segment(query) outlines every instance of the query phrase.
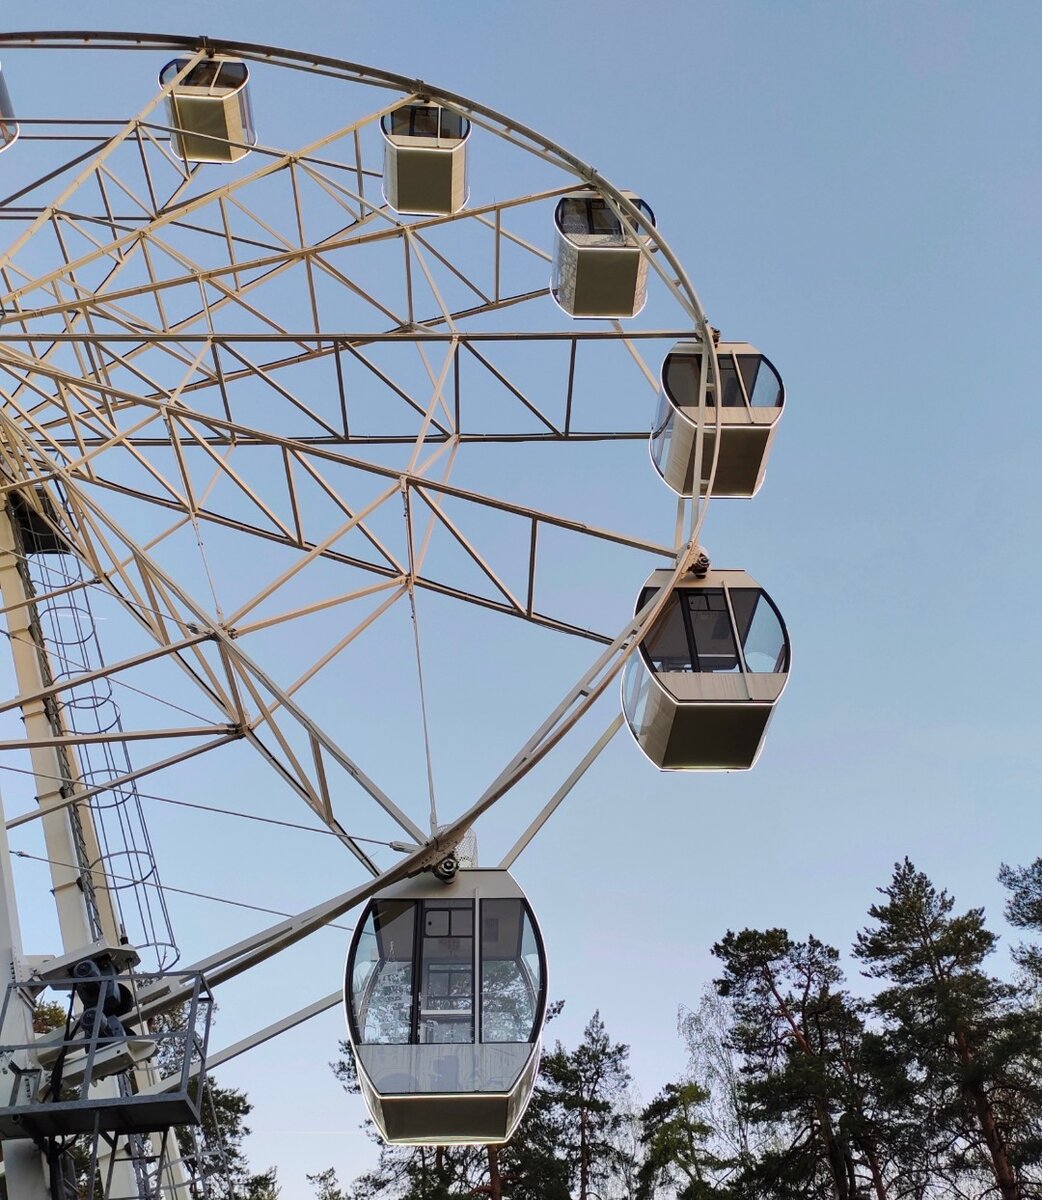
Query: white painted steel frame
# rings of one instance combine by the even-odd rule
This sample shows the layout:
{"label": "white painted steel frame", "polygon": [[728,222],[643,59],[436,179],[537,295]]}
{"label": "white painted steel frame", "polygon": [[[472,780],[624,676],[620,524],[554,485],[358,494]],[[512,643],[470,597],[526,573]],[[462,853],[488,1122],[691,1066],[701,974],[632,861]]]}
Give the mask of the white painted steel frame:
{"label": "white painted steel frame", "polygon": [[[493,234],[494,287],[486,293],[436,251],[424,235],[451,217],[396,223],[367,198],[360,154],[354,190],[328,178],[322,152],[344,129],[289,156],[256,146],[257,169],[196,199],[180,200],[196,173],[189,169],[160,212],[147,156],[161,157],[168,129],[152,118],[173,85],[167,85],[133,117],[68,160],[77,174],[0,256],[7,322],[0,326],[0,496],[16,490],[46,525],[65,507],[74,522],[59,529],[91,573],[89,584],[114,597],[156,647],[110,667],[110,677],[155,655],[175,663],[220,715],[211,725],[136,732],[143,741],[189,737],[195,744],[130,773],[138,778],[235,740],[250,742],[375,878],[194,963],[213,985],[235,977],[312,933],[383,888],[445,857],[478,818],[504,796],[572,730],[614,680],[697,555],[709,496],[686,506],[686,529],[674,545],[656,544],[454,487],[430,474],[446,451],[468,441],[591,440],[645,436],[640,430],[575,430],[570,423],[572,384],[578,350],[609,339],[625,345],[652,386],[657,381],[638,351],[642,339],[696,337],[707,347],[717,395],[721,382],[706,316],[689,278],[658,230],[646,230],[649,269],[691,324],[667,330],[485,333],[458,328],[461,320],[547,295],[502,292],[501,249],[506,242],[548,261],[549,255],[505,228],[511,208],[566,193],[579,181],[603,195],[631,236],[642,217],[630,200],[590,166],[537,133],[488,107],[413,79],[342,61],[247,43],[131,33],[44,32],[0,34],[0,46],[188,52],[190,65],[209,51],[388,89],[406,99],[429,96],[463,114],[476,127],[565,170],[570,180],[559,189],[463,210]],[[207,523],[294,547],[310,561],[347,561],[332,548],[339,535],[360,529],[385,564],[359,563],[382,578],[371,587],[324,600],[322,609],[383,589],[387,607],[415,586],[599,642],[605,649],[476,801],[428,838],[293,699],[293,693],[380,613],[363,621],[289,687],[280,686],[246,653],[235,635],[273,623],[271,618],[229,630],[230,621],[216,622],[162,567],[152,551],[175,531]],[[365,349],[388,341],[449,350],[438,368],[428,367],[434,394],[428,403],[401,395],[423,421],[418,436],[367,439],[416,443],[409,471],[396,471],[341,453],[353,439],[346,419],[322,435],[278,436],[237,421],[227,403],[233,377],[261,379],[277,393],[284,365],[350,357],[372,371]],[[670,580],[618,634],[579,629],[535,607],[538,535],[545,526],[672,558]],[[386,312],[389,330],[359,334],[321,326],[313,278],[358,290],[327,258],[346,245],[400,238],[407,270],[427,278],[438,308],[417,314],[410,285],[407,313]],[[320,246],[307,243],[297,204],[298,229],[288,238],[269,228],[273,253],[238,257],[245,244],[229,223],[247,185],[280,172],[316,184],[353,216],[357,233]],[[107,197],[92,250],[42,276],[21,276],[13,260],[39,231],[82,224],[64,206],[86,182],[102,193],[130,194],[108,165],[123,145],[138,146],[152,199],[144,228],[124,231]],[[566,417],[556,423],[481,356],[484,344],[501,339],[569,342]],[[135,244],[170,250],[164,239],[203,206],[216,206],[225,224],[229,263],[204,269],[182,253],[182,276],[160,279],[144,250],[151,283],[112,289]],[[460,408],[445,396],[463,353],[484,364],[540,423],[543,433],[485,434],[461,428]],[[526,595],[514,594],[444,508],[445,499],[506,513],[530,522]],[[382,873],[333,814],[329,774],[345,772],[410,838],[401,861]],[[418,545],[410,533],[408,562],[398,561],[366,525],[368,509],[351,510],[322,473],[335,466],[387,481],[377,505],[400,496],[410,522],[427,523]],[[250,304],[247,276],[266,281],[299,264],[308,272],[314,328],[286,329]],[[422,577],[424,551],[436,524],[446,529],[502,596],[498,601]],[[287,525],[222,452],[260,444],[282,455],[292,518]],[[238,334],[168,327],[163,297],[187,286],[198,287],[202,316],[239,307],[269,331]],[[98,485],[170,512],[174,523],[149,545],[140,545],[95,499]],[[211,467],[266,519],[248,521],[209,509],[183,462],[188,447],[209,456]],[[335,535],[312,535],[293,482],[306,476],[340,506],[345,519]],[[154,490],[142,493],[103,476],[102,455],[116,446],[150,470]],[[446,308],[426,261],[429,255],[472,290],[475,303],[465,311]],[[513,861],[619,726],[617,719],[503,861]],[[217,1062],[256,1045],[328,1006],[328,997],[216,1055]],[[179,384],[164,388],[139,365],[145,351],[160,351],[183,368]],[[179,464],[179,478],[156,473],[140,455],[149,446],[171,447]],[[224,418],[185,405],[200,387],[225,398]],[[10,705],[31,705],[58,691],[28,680]],[[175,1006],[179,995],[142,992],[141,1016]],[[83,738],[29,735],[20,748],[73,746]],[[124,307],[147,296],[158,318],[146,326]],[[250,345],[285,346],[280,359],[256,363],[247,352]],[[241,621],[281,586],[277,579],[234,614]],[[283,729],[304,733],[313,761],[301,761]],[[77,273],[103,265],[108,272],[101,288],[78,282]],[[21,136],[47,138],[46,123],[25,118]],[[112,385],[109,369],[137,378],[140,391]],[[64,346],[76,353],[79,374],[53,361]],[[95,794],[85,789],[48,809],[63,811]],[[5,594],[4,616],[16,616],[26,599]],[[705,397],[700,402],[696,461],[702,456]],[[50,317],[65,324],[43,333],[33,326]],[[116,417],[131,408],[141,416],[127,428]],[[397,98],[365,119],[372,122],[402,101]],[[7,948],[17,944],[17,925],[2,938]],[[22,303],[49,290],[50,303]],[[282,398],[312,419],[286,389]],[[360,122],[346,128],[358,145]],[[99,319],[114,329],[97,333]]]}

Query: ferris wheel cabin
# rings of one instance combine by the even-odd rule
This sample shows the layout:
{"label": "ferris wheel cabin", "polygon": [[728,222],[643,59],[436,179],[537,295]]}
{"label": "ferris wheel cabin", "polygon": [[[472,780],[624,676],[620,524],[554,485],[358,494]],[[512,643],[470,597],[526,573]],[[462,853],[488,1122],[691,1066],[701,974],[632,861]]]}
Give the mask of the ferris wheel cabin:
{"label": "ferris wheel cabin", "polygon": [[382,1138],[394,1144],[502,1144],[512,1135],[530,1099],[538,1066],[546,996],[545,954],[539,930],[522,891],[506,870],[460,870],[448,885],[426,872],[389,888],[373,898],[358,924],[348,957],[345,994],[349,1032],[363,1097]]}
{"label": "ferris wheel cabin", "polygon": [[20,132],[18,123],[15,119],[13,107],[3,73],[0,70],[0,153],[15,142]]}
{"label": "ferris wheel cabin", "polygon": [[417,102],[402,106],[383,116],[381,128],[385,141],[384,168],[384,194],[388,204],[398,212],[409,215],[451,215],[464,207],[468,199],[466,146],[471,130],[471,123],[459,113],[431,102]]}
{"label": "ferris wheel cabin", "polygon": [[[720,384],[720,404],[716,399],[710,359],[699,342],[680,342],[667,354],[661,370],[660,403],[651,440],[651,460],[667,485],[680,496],[705,495],[712,468],[716,438],[720,442],[711,494],[722,497],[753,497],[762,483],[773,438],[784,404],[784,386],[773,364],[748,343],[720,343],[717,350]],[[705,397],[703,440],[699,481],[696,486],[696,442],[699,425],[699,398],[703,389]]]}
{"label": "ferris wheel cabin", "polygon": [[[556,236],[551,285],[552,295],[563,310],[575,318],[629,318],[637,315],[645,305],[647,290],[647,229],[655,226],[654,214],[648,205],[630,193],[623,193],[641,213],[642,228],[627,229],[616,212],[605,199],[595,193],[585,191],[562,196],[555,211]],[[628,226],[636,224],[627,217]]]}
{"label": "ferris wheel cabin", "polygon": [[[245,63],[235,58],[212,56],[197,63],[173,88],[169,97],[169,112],[175,149],[186,162],[234,163],[244,157],[256,141],[248,90],[249,71]],[[190,60],[178,57],[166,65],[159,74],[160,86],[166,86],[185,68]]]}
{"label": "ferris wheel cabin", "polygon": [[[738,570],[710,570],[703,579],[690,575],[680,582],[625,669],[623,684],[623,709],[632,734],[649,759],[662,770],[746,770],[755,765],[769,720],[788,679],[790,648],[786,628],[774,603],[746,572]],[[651,575],[637,601],[638,612],[672,576],[664,569]]]}

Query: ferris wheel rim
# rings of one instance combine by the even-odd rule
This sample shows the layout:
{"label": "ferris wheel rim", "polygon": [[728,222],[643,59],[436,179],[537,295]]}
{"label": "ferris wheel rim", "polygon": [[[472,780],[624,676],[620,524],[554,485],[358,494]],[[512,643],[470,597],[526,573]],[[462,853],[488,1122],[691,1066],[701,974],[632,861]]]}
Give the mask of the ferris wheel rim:
{"label": "ferris wheel rim", "polygon": [[[406,92],[435,95],[499,123],[526,138],[558,158],[561,164],[608,195],[632,221],[638,221],[641,213],[624,192],[593,167],[550,138],[502,112],[459,93],[433,85],[428,81],[337,58],[258,43],[196,35],[117,31],[44,31],[0,32],[0,47],[80,50],[121,48],[142,51],[187,49],[256,55],[267,62],[300,68],[319,65],[342,71],[354,82]],[[685,304],[695,321],[696,329],[710,353],[715,368],[716,357],[706,312],[686,271],[655,224],[641,225],[641,231],[673,268]],[[95,45],[108,39],[114,46]]]}

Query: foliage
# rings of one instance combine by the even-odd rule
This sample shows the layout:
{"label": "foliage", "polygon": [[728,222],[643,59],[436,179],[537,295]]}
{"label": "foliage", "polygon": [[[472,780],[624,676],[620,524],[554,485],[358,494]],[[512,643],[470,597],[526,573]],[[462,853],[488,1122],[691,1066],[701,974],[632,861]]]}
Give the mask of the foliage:
{"label": "foliage", "polygon": [[952,1182],[990,1172],[992,1185],[1005,1200],[1019,1200],[1036,1178],[1042,1154],[1039,1120],[1042,1102],[1037,1066],[1042,1054],[1042,1013],[1019,1002],[1017,988],[985,972],[983,962],[994,950],[998,937],[986,928],[982,908],[954,914],[954,898],[940,890],[907,859],[896,864],[891,884],[879,890],[885,901],[872,906],[869,913],[875,924],[858,935],[854,951],[872,976],[887,982],[872,1004],[884,1022],[888,1044],[895,1064],[915,1081],[927,1141],[948,1149],[943,1165]]}
{"label": "foliage", "polygon": [[56,1001],[38,1001],[33,1010],[33,1032],[40,1035],[65,1027],[67,1014],[67,1007]]}
{"label": "foliage", "polygon": [[847,1200],[873,1190],[880,1196],[881,1129],[873,1101],[873,1082],[865,1056],[865,1032],[860,1008],[844,990],[838,951],[811,936],[795,943],[783,929],[731,931],[712,950],[725,969],[716,984],[720,996],[731,1002],[734,1020],[729,1039],[742,1060],[739,1096],[748,1123],[768,1129],[772,1136],[760,1145],[758,1153],[738,1163],[745,1194],[771,1196],[821,1196]]}
{"label": "foliage", "polygon": [[636,1200],[650,1200],[665,1187],[673,1191],[679,1200],[705,1200],[734,1194],[718,1184],[718,1171],[727,1165],[706,1147],[714,1131],[700,1116],[710,1094],[693,1081],[668,1084],[640,1115],[645,1156],[638,1170]]}
{"label": "foliage", "polygon": [[[998,879],[1011,893],[1006,906],[1006,919],[1017,928],[1042,932],[1042,858],[1036,858],[1028,867],[1014,868],[1004,864],[1000,868]],[[1023,968],[1032,985],[1037,989],[1042,989],[1042,946],[1023,944],[1013,949],[1014,960]]]}
{"label": "foliage", "polygon": [[573,1051],[567,1052],[560,1042],[544,1057],[540,1072],[540,1086],[548,1098],[557,1141],[557,1153],[566,1164],[570,1186],[580,1200],[586,1200],[592,1189],[603,1187],[617,1161],[614,1139],[624,1120],[621,1104],[630,1082],[628,1067],[629,1046],[611,1042],[600,1015],[597,1011],[585,1027],[582,1043]]}

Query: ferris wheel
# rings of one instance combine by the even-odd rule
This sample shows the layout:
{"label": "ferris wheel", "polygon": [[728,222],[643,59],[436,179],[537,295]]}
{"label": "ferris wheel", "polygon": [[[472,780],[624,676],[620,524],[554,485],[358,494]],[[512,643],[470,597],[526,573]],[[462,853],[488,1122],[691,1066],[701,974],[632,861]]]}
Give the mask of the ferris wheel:
{"label": "ferris wheel", "polygon": [[[13,906],[1,939],[12,966],[2,1032],[13,1087],[0,1101],[10,1195],[35,1197],[69,1137],[89,1136],[107,1194],[188,1195],[206,1190],[167,1131],[200,1120],[192,1078],[340,1001],[338,990],[222,1051],[206,1043],[210,994],[361,905],[344,990],[362,1090],[383,1136],[397,1142],[505,1141],[534,1085],[547,965],[537,922],[509,868],[623,724],[659,770],[748,770],[788,677],[789,641],[778,609],[750,575],[709,563],[700,539],[711,496],[752,497],[760,486],[785,395],[774,364],[747,342],[721,340],[655,220],[653,199],[617,187],[558,145],[488,107],[430,84],[335,59],[244,43],[143,34],[68,33],[3,34],[0,100],[0,587],[12,662],[2,720],[7,838],[54,896],[61,946],[42,960],[25,959]],[[283,830],[292,806],[339,845],[345,868],[329,898],[238,939],[221,938],[189,965],[178,951],[151,800],[169,800],[187,825],[199,810],[233,810]],[[477,866],[474,824],[546,763],[558,770],[497,866]],[[42,994],[68,998],[65,1028],[34,1036],[32,1008]],[[621,493],[622,456],[649,480],[646,498]],[[469,777],[505,742],[512,747],[480,787]],[[532,683],[533,664],[551,664],[554,693]],[[4,889],[14,896],[10,850],[0,847]],[[188,1005],[188,1018],[171,1030],[161,1018]],[[471,672],[446,689],[461,656]]]}

